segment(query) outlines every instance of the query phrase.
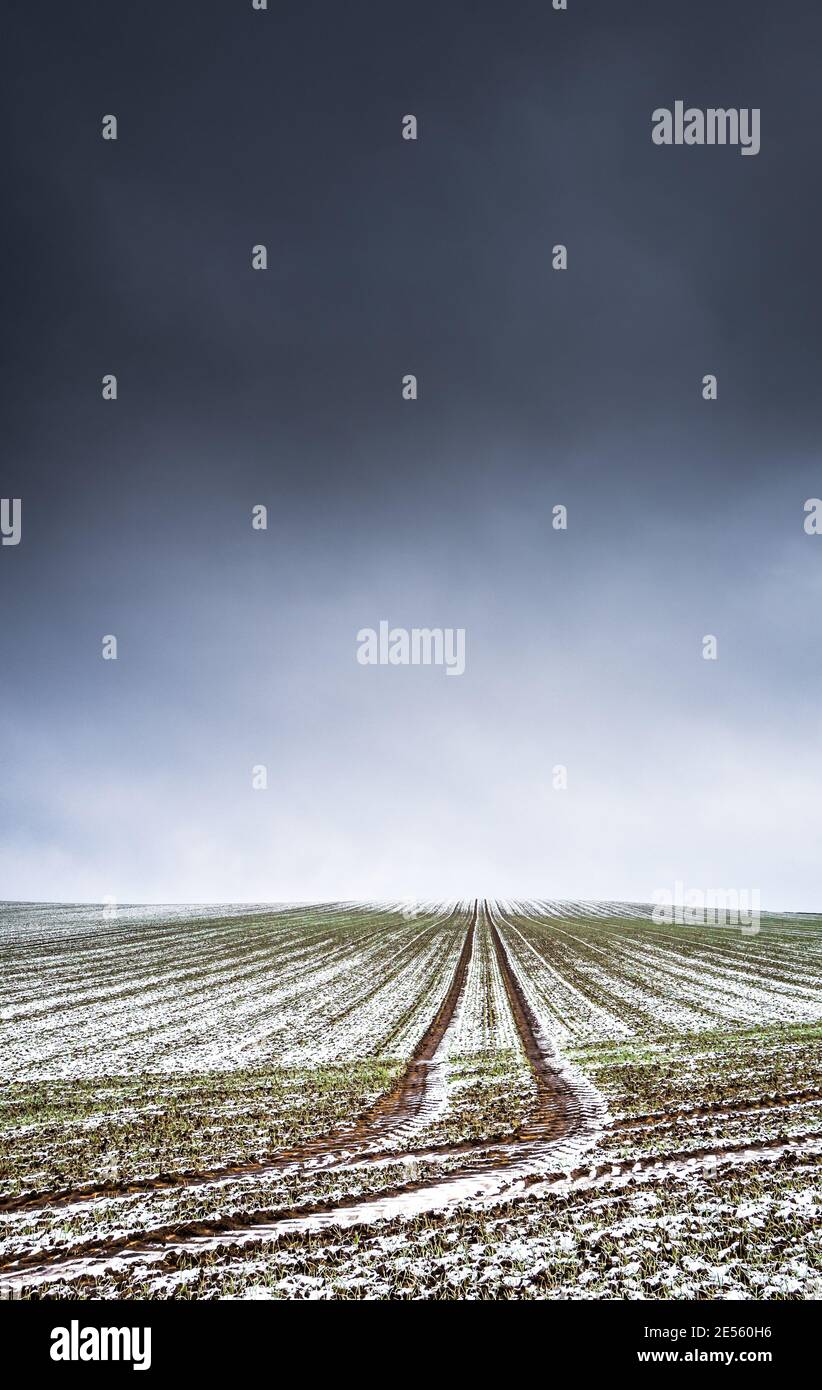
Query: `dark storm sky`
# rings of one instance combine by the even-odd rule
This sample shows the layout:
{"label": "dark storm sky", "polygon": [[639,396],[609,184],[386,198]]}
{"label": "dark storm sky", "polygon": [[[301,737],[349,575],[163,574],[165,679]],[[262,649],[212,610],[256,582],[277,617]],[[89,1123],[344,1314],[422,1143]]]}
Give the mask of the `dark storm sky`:
{"label": "dark storm sky", "polygon": [[[23,498],[23,542],[0,550],[3,641],[0,897],[165,900],[488,894],[646,898],[668,886],[760,888],[765,906],[821,909],[820,676],[822,539],[803,533],[805,499],[820,496],[820,132],[818,74],[822,13],[815,4],[570,1],[567,14],[541,3],[277,3],[257,14],[248,0],[59,4],[11,4],[3,73],[7,284],[6,418],[0,496]],[[355,633],[379,624],[466,628],[467,673],[456,680],[440,669],[359,667]],[[762,150],[654,147],[650,112],[680,98],[688,105],[761,108]],[[118,374],[117,404],[101,401],[100,378]],[[419,376],[419,401],[401,400],[403,374]],[[250,270],[253,244],[268,245],[269,270]],[[569,271],[551,270],[551,247],[568,245]],[[251,531],[255,503],[269,506],[269,531]],[[118,142],[99,138],[105,113],[119,117]],[[119,661],[101,660],[101,637],[118,636]],[[703,402],[701,379],[716,372],[720,399]],[[568,533],[551,529],[554,504],[569,507]],[[719,661],[701,660],[705,633],[718,636]],[[400,139],[406,112],[419,119],[417,143]],[[552,766],[568,766],[568,791],[552,790]],[[251,790],[255,764],[268,766],[268,791]]]}

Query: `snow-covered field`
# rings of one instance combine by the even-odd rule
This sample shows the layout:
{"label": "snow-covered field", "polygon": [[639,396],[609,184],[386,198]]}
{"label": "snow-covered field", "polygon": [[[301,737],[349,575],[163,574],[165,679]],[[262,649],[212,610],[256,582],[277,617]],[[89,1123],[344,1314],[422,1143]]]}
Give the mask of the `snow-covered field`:
{"label": "snow-covered field", "polygon": [[822,1150],[822,918],[765,916],[755,936],[730,927],[656,925],[642,905],[474,902],[407,909],[400,904],[129,908],[0,905],[0,1157],[0,1284],[29,1296],[244,1297],[819,1297],[820,1154]]}

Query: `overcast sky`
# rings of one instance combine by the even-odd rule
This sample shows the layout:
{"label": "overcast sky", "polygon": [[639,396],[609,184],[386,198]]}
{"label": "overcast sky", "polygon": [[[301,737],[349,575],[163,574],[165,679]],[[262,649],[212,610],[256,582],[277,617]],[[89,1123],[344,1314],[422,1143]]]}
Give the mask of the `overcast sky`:
{"label": "overcast sky", "polygon": [[[821,496],[818,68],[822,13],[816,4],[575,1],[561,14],[547,0],[279,3],[258,14],[247,0],[25,3],[12,3],[2,88],[12,158],[4,176],[11,325],[0,496],[23,499],[22,543],[0,548],[2,632],[0,898],[179,901],[530,895],[645,900],[670,887],[760,889],[764,907],[822,911],[822,539],[803,532],[805,499]],[[655,147],[650,113],[680,99],[693,106],[761,108],[761,150]],[[356,632],[380,624],[465,628],[467,671],[358,665]],[[118,401],[101,400],[101,376],[117,373]],[[251,246],[268,246],[268,270],[251,270]],[[118,116],[119,140],[101,139],[102,116]],[[268,531],[251,529],[253,505],[269,507]],[[402,400],[404,374],[418,375],[419,400]],[[568,245],[568,271],[551,268],[554,244]],[[406,113],[420,122],[416,143],[400,138]],[[702,400],[704,374],[717,374],[718,400]],[[117,635],[118,661],[101,659],[105,634]],[[551,528],[554,505],[568,507],[568,531]],[[717,636],[718,661],[702,660],[704,635]],[[268,790],[252,789],[252,767],[268,767]],[[556,765],[567,766],[568,790],[552,787]]]}

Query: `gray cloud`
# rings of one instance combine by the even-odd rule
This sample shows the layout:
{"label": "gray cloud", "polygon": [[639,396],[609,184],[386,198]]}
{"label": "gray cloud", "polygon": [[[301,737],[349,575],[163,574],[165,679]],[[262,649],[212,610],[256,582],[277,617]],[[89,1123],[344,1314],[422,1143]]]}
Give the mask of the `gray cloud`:
{"label": "gray cloud", "polygon": [[[555,16],[546,5],[421,5],[401,16],[389,6],[310,4],[260,20],[211,3],[143,5],[112,28],[107,7],[93,1],[79,18],[52,4],[15,12],[6,89],[17,116],[10,196],[15,274],[8,458],[0,492],[24,498],[24,544],[0,553],[6,656],[0,716],[4,748],[0,896],[177,900],[538,894],[643,899],[679,878],[695,886],[760,887],[765,907],[818,908],[819,544],[802,533],[803,500],[822,493],[817,452],[817,202],[812,71],[822,18],[809,10],[786,23],[767,5],[584,5]],[[676,99],[762,107],[763,152],[660,149],[650,143],[650,111]],[[467,674],[447,681],[442,670],[362,668],[354,660],[356,630],[380,621],[467,629]],[[121,114],[121,141],[106,149],[95,132],[104,110]],[[420,115],[421,141],[404,149],[398,119],[408,109]],[[247,258],[256,240],[270,244],[271,272],[255,277]],[[120,400],[104,407],[96,386],[104,370],[119,373]],[[419,373],[420,401],[404,405],[398,387],[403,372]],[[720,400],[704,404],[698,386],[706,370],[719,374]],[[549,269],[553,242],[569,244],[568,274]],[[270,531],[251,532],[250,508],[268,504]],[[100,638],[118,634],[120,661],[101,662]],[[554,503],[570,507],[568,534],[551,530]],[[701,638],[717,633],[720,661],[701,661]],[[269,791],[251,791],[251,766],[269,766]],[[568,765],[569,791],[552,791],[551,768]]]}

